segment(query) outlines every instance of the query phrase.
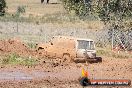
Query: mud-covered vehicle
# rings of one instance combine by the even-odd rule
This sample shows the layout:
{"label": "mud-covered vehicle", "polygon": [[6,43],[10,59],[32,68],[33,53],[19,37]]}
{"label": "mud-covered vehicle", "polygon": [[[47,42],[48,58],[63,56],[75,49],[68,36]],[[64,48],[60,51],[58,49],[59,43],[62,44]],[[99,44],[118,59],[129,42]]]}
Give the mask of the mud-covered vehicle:
{"label": "mud-covered vehicle", "polygon": [[38,44],[37,49],[39,50],[43,50],[45,56],[53,58],[60,58],[62,62],[78,61],[91,60],[95,60],[96,58],[96,53],[94,41],[91,39],[76,38],[72,37],[62,36],[54,36],[49,42],[44,44],[45,43]]}

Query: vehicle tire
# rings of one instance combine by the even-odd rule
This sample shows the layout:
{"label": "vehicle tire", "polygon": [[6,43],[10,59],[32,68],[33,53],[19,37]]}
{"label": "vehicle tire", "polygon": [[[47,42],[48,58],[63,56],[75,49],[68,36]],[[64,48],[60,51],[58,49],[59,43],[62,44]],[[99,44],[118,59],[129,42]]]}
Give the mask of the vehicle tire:
{"label": "vehicle tire", "polygon": [[70,55],[68,54],[64,54],[62,59],[62,63],[65,62],[69,63],[71,60]]}
{"label": "vehicle tire", "polygon": [[102,62],[102,58],[100,57],[96,57],[96,58],[98,62]]}
{"label": "vehicle tire", "polygon": [[44,48],[40,47],[36,50],[44,50]]}

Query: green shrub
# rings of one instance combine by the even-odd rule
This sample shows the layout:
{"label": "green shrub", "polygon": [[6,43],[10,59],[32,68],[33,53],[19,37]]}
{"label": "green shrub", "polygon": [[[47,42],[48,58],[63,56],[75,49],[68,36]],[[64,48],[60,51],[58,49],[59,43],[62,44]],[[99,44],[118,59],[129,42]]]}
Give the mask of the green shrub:
{"label": "green shrub", "polygon": [[4,58],[3,60],[2,58],[2,64],[9,64],[9,59],[8,58]]}
{"label": "green shrub", "polygon": [[72,11],[75,12],[75,14],[79,16],[86,17],[86,16],[91,14],[94,15],[98,16],[103,22],[109,21],[112,20],[116,21],[124,19],[127,17],[131,17],[132,15],[132,9],[131,4],[132,6],[132,1],[130,0],[125,0],[127,1],[121,0],[61,0],[65,9],[66,9],[70,14]]}
{"label": "green shrub", "polygon": [[30,48],[34,48],[35,49],[36,48],[36,44],[34,43],[27,43],[28,47]]}
{"label": "green shrub", "polygon": [[15,16],[18,17],[22,14],[24,14],[26,11],[25,6],[18,6],[17,9]]}
{"label": "green shrub", "polygon": [[5,13],[6,4],[5,0],[0,0],[0,16],[3,16]]}
{"label": "green shrub", "polygon": [[89,15],[90,13],[91,8],[91,4],[90,3],[92,2],[88,1],[86,4],[85,0],[61,0],[65,9],[70,13],[74,13],[74,14],[79,16],[80,17],[84,17]]}
{"label": "green shrub", "polygon": [[19,58],[19,55],[18,55],[14,53],[9,55],[8,55],[6,59],[5,57],[2,61],[2,64],[12,64],[17,62],[17,58]]}
{"label": "green shrub", "polygon": [[35,58],[27,57],[21,57],[15,53],[13,53],[7,56],[7,57],[2,60],[2,64],[7,65],[5,64],[18,65],[31,66],[35,65],[36,63],[37,65],[37,62]]}
{"label": "green shrub", "polygon": [[38,63],[37,62],[35,59],[31,58],[25,58],[21,63],[21,65],[28,66],[32,66]]}

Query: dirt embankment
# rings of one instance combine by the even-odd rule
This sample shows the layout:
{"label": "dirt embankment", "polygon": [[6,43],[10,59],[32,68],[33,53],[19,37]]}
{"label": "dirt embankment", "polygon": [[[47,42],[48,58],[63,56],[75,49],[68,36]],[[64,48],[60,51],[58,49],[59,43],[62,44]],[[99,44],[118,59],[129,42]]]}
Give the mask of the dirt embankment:
{"label": "dirt embankment", "polygon": [[[2,54],[6,55],[14,53],[20,56],[25,57],[31,57],[42,58],[46,57],[53,58],[51,57],[50,57],[45,54],[46,52],[43,51],[43,49],[38,51],[36,50],[38,49],[33,49],[29,48],[26,44],[21,41],[20,39],[14,38],[15,39],[1,40],[0,41],[0,56],[1,54],[4,55]],[[50,52],[47,53],[51,54]],[[50,51],[52,51],[51,49]],[[57,61],[58,63],[58,60]]]}
{"label": "dirt embankment", "polygon": [[3,52],[9,52],[22,53],[26,52],[27,54],[28,50],[27,47],[18,40],[14,40],[10,39],[8,40],[4,41],[6,40],[1,40],[0,43],[0,50]]}
{"label": "dirt embankment", "polygon": [[32,50],[27,47],[26,44],[25,44],[18,39],[10,39],[8,40],[0,40],[0,54],[6,54],[15,53],[22,56],[27,56],[34,55],[36,53],[35,50]]}

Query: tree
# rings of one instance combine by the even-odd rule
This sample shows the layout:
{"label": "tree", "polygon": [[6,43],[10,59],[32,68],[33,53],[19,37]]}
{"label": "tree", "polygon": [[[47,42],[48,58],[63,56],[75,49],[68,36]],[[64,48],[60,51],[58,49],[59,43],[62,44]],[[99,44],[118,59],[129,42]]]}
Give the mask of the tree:
{"label": "tree", "polygon": [[97,14],[99,18],[100,19],[102,20],[100,21],[107,22],[111,20],[115,21],[125,19],[128,17],[131,17],[132,15],[132,0],[61,0],[63,4],[65,9],[70,13],[71,11],[75,11],[75,14],[78,16],[85,16],[90,14],[94,14],[92,15]]}
{"label": "tree", "polygon": [[96,7],[98,11],[97,10],[98,15],[101,20],[101,21],[106,22],[113,22],[111,21],[117,22],[118,21],[123,22],[123,19],[127,19],[127,18],[132,16],[132,0],[99,0],[99,2],[97,6]]}
{"label": "tree", "polygon": [[[119,41],[121,44],[122,45],[126,43],[122,43],[128,40],[122,37],[124,36],[122,32],[130,30],[132,30],[132,0],[62,0],[64,7],[70,14],[71,11],[75,11],[75,15],[80,16],[78,17],[82,16],[85,17],[90,16],[88,15],[92,14],[92,16],[97,16],[101,22],[102,21],[103,21],[106,27],[109,31],[109,34],[111,34],[109,40],[110,38],[110,42],[112,40],[113,30],[116,31],[117,31],[117,35],[114,35],[118,37]],[[84,18],[86,19],[88,18]]]}
{"label": "tree", "polygon": [[0,16],[3,16],[5,13],[6,4],[5,0],[0,0]]}
{"label": "tree", "polygon": [[[114,34],[109,36],[111,36],[110,39],[113,42],[114,42],[113,35],[115,35],[114,37],[116,41],[115,42],[116,44],[121,46],[122,47],[126,50],[130,45],[131,47],[131,44],[130,44],[128,39],[125,38],[124,32],[127,31],[131,30],[132,29],[132,25],[131,27],[130,24],[132,21],[130,20],[132,17],[132,0],[99,0],[99,2],[97,6],[95,7],[97,8],[96,11],[97,12],[99,17],[104,23],[107,27],[110,30],[108,31],[112,33],[110,34]],[[113,43],[112,44],[112,49],[113,47]]]}

